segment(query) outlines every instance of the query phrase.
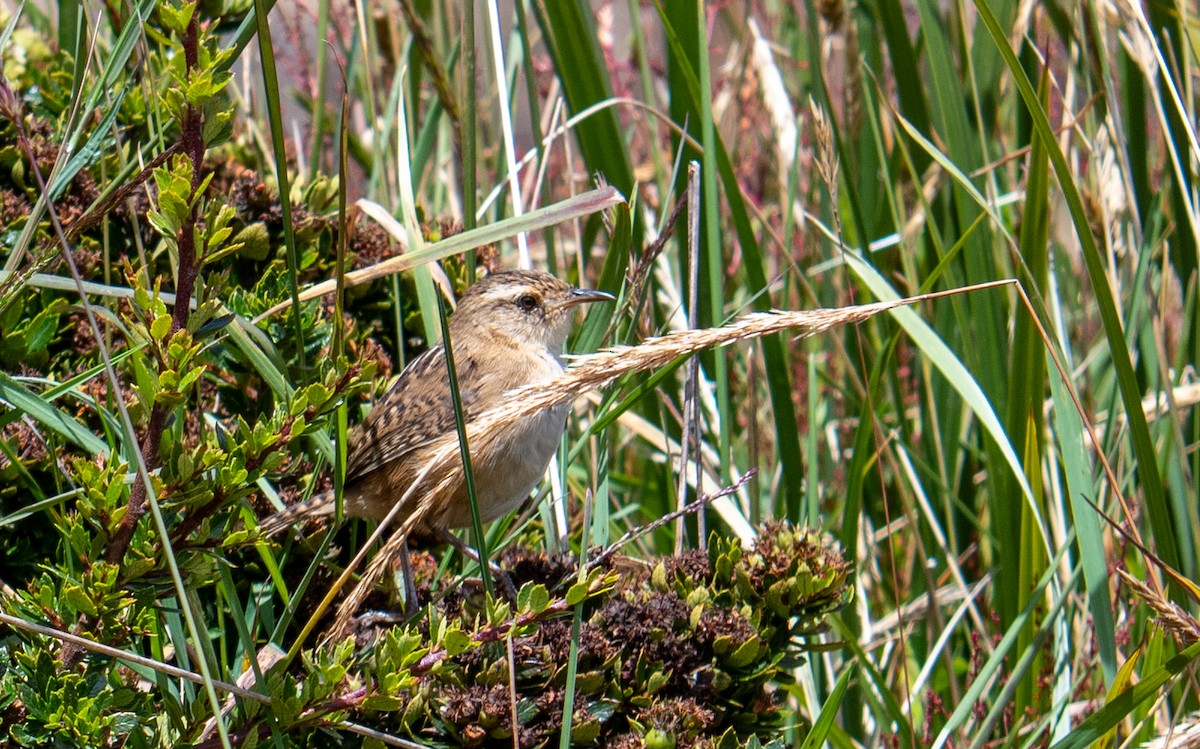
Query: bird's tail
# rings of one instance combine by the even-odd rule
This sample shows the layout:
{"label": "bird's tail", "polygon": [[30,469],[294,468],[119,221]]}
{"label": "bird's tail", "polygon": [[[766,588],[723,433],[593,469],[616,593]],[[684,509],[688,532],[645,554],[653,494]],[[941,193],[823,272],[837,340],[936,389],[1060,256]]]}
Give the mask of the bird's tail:
{"label": "bird's tail", "polygon": [[259,525],[259,529],[266,536],[271,536],[315,518],[333,515],[335,508],[334,493],[330,491],[325,491],[299,503],[293,505],[281,511],[262,520]]}

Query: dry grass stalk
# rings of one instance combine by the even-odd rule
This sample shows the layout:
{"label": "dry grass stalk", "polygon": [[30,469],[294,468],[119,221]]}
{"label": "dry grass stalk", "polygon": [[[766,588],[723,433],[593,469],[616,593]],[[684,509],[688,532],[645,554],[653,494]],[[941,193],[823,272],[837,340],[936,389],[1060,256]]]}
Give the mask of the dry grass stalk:
{"label": "dry grass stalk", "polygon": [[771,45],[763,36],[756,20],[751,18],[746,22],[751,35],[751,61],[760,81],[760,92],[765,106],[770,115],[779,166],[779,181],[786,188],[788,181],[787,176],[793,167],[796,156],[798,137],[797,116],[793,108],[783,76],[775,60]]}
{"label": "dry grass stalk", "polygon": [[[385,260],[370,266],[345,273],[342,287],[349,288],[412,269],[430,262],[471,250],[522,233],[532,232],[607,209],[623,201],[623,196],[614,187],[606,186],[527,213],[518,219],[509,219],[496,225],[479,227]],[[367,215],[376,221],[402,246],[407,247],[407,231],[383,207],[370,201],[360,200],[357,205]],[[337,289],[337,279],[331,279],[313,285],[298,292],[300,303],[334,293]],[[290,299],[279,303],[254,318],[253,322],[258,323],[290,307],[294,303]]]}
{"label": "dry grass stalk", "polygon": [[1200,714],[1192,713],[1175,723],[1171,723],[1160,729],[1160,735],[1142,745],[1142,749],[1195,749],[1200,748]]}
{"label": "dry grass stalk", "polygon": [[1200,640],[1200,622],[1184,609],[1173,602],[1169,601],[1123,569],[1119,569],[1119,573],[1122,579],[1151,610],[1161,626],[1175,637],[1184,648]]}
{"label": "dry grass stalk", "polygon": [[[575,358],[571,367],[554,381],[527,386],[511,391],[502,405],[488,410],[467,425],[467,442],[472,451],[498,450],[498,444],[509,437],[507,426],[541,410],[574,400],[579,395],[605,387],[628,373],[657,369],[701,351],[780,332],[793,331],[803,338],[843,325],[859,323],[885,311],[954,293],[1014,283],[1007,280],[973,287],[894,300],[839,308],[798,311],[778,311],[748,314],[726,326],[674,332],[666,336],[651,338],[636,346],[619,346]],[[461,482],[461,467],[457,434],[442,436],[440,445],[418,478],[383,521],[365,546],[370,546],[398,515],[406,517],[373,559],[366,574],[340,606],[330,637],[335,637],[348,630],[349,621],[415,526]],[[352,563],[325,599],[329,601],[356,564]],[[443,477],[434,483],[430,477]]]}

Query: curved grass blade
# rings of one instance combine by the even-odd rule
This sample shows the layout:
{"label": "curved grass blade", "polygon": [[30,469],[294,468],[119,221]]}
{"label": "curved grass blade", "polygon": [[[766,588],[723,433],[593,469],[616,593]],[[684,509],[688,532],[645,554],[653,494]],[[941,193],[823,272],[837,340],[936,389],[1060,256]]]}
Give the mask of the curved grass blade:
{"label": "curved grass blade", "polygon": [[110,450],[109,446],[81,424],[50,405],[47,400],[30,391],[6,373],[0,371],[0,400],[5,401],[16,411],[26,413],[37,422],[94,455],[105,456]]}
{"label": "curved grass blade", "polygon": [[[975,413],[983,428],[997,445],[1010,468],[1030,509],[1046,550],[1051,553],[1051,536],[1024,471],[1023,465],[992,406],[973,376],[931,327],[909,309],[892,310],[893,316]],[[882,301],[901,298],[883,277],[850,248],[843,248],[846,262],[858,278]]]}
{"label": "curved grass blade", "polygon": [[1200,656],[1200,642],[1192,644],[1160,667],[1141,675],[1139,682],[1108,699],[1105,705],[1082,722],[1063,740],[1053,745],[1050,749],[1083,749],[1104,738],[1108,731],[1118,724],[1138,706],[1148,700],[1159,696],[1163,687],[1171,680],[1180,675]]}
{"label": "curved grass blade", "polygon": [[824,745],[826,739],[840,710],[842,699],[856,670],[851,666],[844,669],[817,716],[810,731],[799,749],[816,749]]}
{"label": "curved grass blade", "polygon": [[[416,267],[425,263],[478,248],[513,236],[519,232],[532,232],[573,219],[589,215],[623,202],[623,196],[614,187],[604,187],[527,213],[520,217],[510,218],[429,244],[419,251],[410,251],[372,266],[345,274],[344,284],[347,288]],[[382,207],[370,201],[361,200],[356,204],[394,237],[403,242],[407,235],[403,226]],[[337,288],[335,280],[328,280],[309,287],[299,295],[299,301],[306,301],[334,292]],[[289,300],[275,306],[255,318],[256,323],[290,306],[294,303]]]}
{"label": "curved grass blade", "polygon": [[[1175,524],[1167,504],[1158,462],[1158,456],[1141,403],[1142,398],[1130,356],[1131,341],[1126,338],[1109,283],[1103,257],[1092,233],[1084,204],[1073,175],[1035,90],[1011,48],[1005,31],[986,0],[973,0],[981,21],[985,24],[1016,84],[1037,133],[1045,145],[1076,230],[1095,302],[1099,310],[1128,423],[1130,438],[1137,461],[1136,469],[1159,556],[1174,569],[1180,568]],[[1178,595],[1181,591],[1175,582],[1171,589]]]}

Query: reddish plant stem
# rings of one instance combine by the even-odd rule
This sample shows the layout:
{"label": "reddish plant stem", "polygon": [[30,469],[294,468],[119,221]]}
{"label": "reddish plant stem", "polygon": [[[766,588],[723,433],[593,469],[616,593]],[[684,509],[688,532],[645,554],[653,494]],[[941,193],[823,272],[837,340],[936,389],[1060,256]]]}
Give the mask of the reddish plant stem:
{"label": "reddish plant stem", "polygon": [[[185,326],[190,314],[190,304],[199,270],[195,241],[195,227],[198,220],[196,204],[176,237],[179,257],[179,263],[175,305],[173,313],[172,334]],[[181,142],[184,153],[191,162],[192,170],[191,198],[195,201],[195,193],[201,184],[205,145],[202,134],[203,120],[201,112],[194,107],[188,106],[185,111],[182,126]],[[189,72],[197,69],[199,40],[196,14],[192,18],[184,34],[183,43],[186,65]]]}
{"label": "reddish plant stem", "polygon": [[[199,270],[195,249],[195,233],[198,205],[194,205],[191,212],[176,236],[178,259],[176,302],[173,309],[171,334],[186,326],[190,313],[190,304]],[[136,481],[132,486],[127,511],[107,544],[105,558],[110,564],[119,565],[124,557],[138,523],[147,510],[146,486],[144,481]],[[193,172],[192,185],[192,200],[201,180],[205,145],[202,134],[203,120],[201,111],[189,105],[184,111],[180,144],[185,155],[191,162]],[[157,467],[162,436],[170,409],[157,403],[152,409],[146,431],[141,444],[141,453],[148,470]],[[195,70],[198,64],[199,32],[195,13],[182,39],[188,72]]]}
{"label": "reddish plant stem", "polygon": [[[200,183],[205,144],[203,138],[203,115],[199,109],[189,106],[184,110],[180,146],[192,165],[193,177],[191,188],[193,207],[176,238],[179,249],[179,266],[177,271],[176,300],[172,318],[172,333],[186,326],[190,313],[190,302],[198,275],[197,259],[195,249],[195,229],[198,219],[194,198]],[[104,561],[117,566],[121,564],[131,542],[138,523],[147,510],[146,481],[133,482],[126,512],[106,545]],[[162,436],[169,414],[169,408],[157,403],[153,408],[139,448],[148,471],[158,467]],[[199,34],[198,23],[194,15],[181,41],[189,74],[197,68],[199,57]],[[83,648],[65,642],[59,654],[65,669],[72,669],[83,658]],[[87,631],[93,625],[91,618],[81,613],[74,627],[75,632]]]}

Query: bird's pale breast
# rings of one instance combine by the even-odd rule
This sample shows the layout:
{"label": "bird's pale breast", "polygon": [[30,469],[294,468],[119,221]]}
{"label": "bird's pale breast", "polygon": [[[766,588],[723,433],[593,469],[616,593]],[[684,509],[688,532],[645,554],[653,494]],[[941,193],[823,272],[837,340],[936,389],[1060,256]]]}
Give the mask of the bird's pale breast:
{"label": "bird's pale breast", "polygon": [[[568,406],[564,404],[536,414],[505,430],[501,439],[487,455],[471,453],[472,467],[482,520],[486,522],[502,516],[516,508],[525,500],[544,473],[549,462],[559,445],[565,424]],[[548,352],[525,361],[525,370],[514,379],[523,384],[547,381],[562,373],[563,367],[559,359]],[[464,483],[446,508],[445,523],[448,527],[463,527],[472,523]]]}
{"label": "bird's pale breast", "polygon": [[[485,522],[501,517],[520,505],[540,479],[560,442],[565,423],[568,406],[564,404],[536,414],[504,428],[496,441],[483,446],[471,445],[471,461],[481,518]],[[470,526],[471,518],[465,482],[460,465],[445,495],[436,498],[429,494],[434,483],[421,473],[444,442],[434,439],[428,445],[363,476],[347,487],[347,506],[349,514],[380,518],[419,481],[420,485],[405,504],[414,509],[419,506],[428,508],[417,525],[426,529]],[[524,385],[550,380],[562,373],[564,367],[556,355],[544,350],[527,356],[506,358],[475,368],[482,402],[499,405],[508,391]],[[475,353],[467,349],[463,361],[470,361]],[[477,418],[483,411],[476,410],[469,418]],[[452,426],[444,434],[453,435]]]}

